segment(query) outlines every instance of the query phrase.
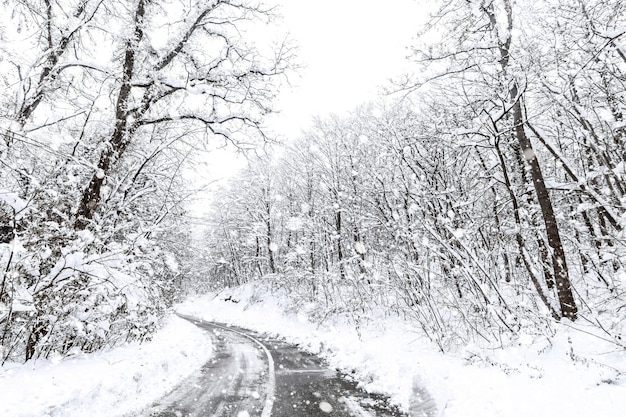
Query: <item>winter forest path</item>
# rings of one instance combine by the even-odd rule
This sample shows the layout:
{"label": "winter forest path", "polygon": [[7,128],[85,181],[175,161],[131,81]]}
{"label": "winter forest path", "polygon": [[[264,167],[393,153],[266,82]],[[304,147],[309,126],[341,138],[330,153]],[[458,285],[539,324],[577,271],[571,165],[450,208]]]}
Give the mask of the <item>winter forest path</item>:
{"label": "winter forest path", "polygon": [[[304,352],[293,345],[246,330],[198,320],[192,317],[180,316],[211,333],[214,342],[215,352],[212,359],[185,380],[171,392],[143,413],[145,417],[204,416],[235,417],[316,417],[320,416],[355,417],[391,417],[406,416],[390,404],[384,396],[364,392],[349,377],[329,368],[319,357]],[[412,411],[413,416],[434,416],[434,408],[429,401],[424,401],[422,409]]]}

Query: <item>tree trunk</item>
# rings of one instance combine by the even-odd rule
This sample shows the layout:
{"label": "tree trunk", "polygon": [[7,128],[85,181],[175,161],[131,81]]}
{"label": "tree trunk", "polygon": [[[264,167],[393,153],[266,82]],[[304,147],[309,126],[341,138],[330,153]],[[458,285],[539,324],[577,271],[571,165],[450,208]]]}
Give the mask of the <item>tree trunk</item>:
{"label": "tree trunk", "polygon": [[553,318],[557,320],[561,318],[556,310],[551,304],[539,281],[535,275],[530,263],[527,258],[527,250],[525,240],[521,233],[522,223],[520,215],[520,207],[509,177],[503,154],[497,142],[495,148],[501,168],[505,185],[513,206],[513,215],[517,226],[515,236],[519,253],[518,258],[523,264],[541,300],[548,309]]}
{"label": "tree trunk", "polygon": [[274,247],[272,244],[271,234],[272,232],[271,227],[271,223],[268,219],[266,222],[267,234],[267,239],[266,244],[267,242],[268,256],[270,272],[273,274],[276,273],[276,268],[274,256]]}
{"label": "tree trunk", "polygon": [[114,162],[122,156],[129,143],[131,135],[137,126],[129,122],[129,111],[128,107],[131,96],[132,78],[134,71],[136,55],[136,47],[143,37],[143,20],[145,13],[145,5],[147,0],[139,0],[137,7],[134,21],[135,27],[134,36],[127,41],[125,53],[122,80],[116,104],[116,123],[114,131],[105,150],[101,153],[97,169],[83,193],[76,215],[75,228],[80,230],[85,228],[94,215],[101,198],[100,194],[102,185]]}
{"label": "tree trunk", "polygon": [[558,226],[551,201],[538,160],[533,149],[532,144],[525,131],[520,97],[518,100],[518,86],[514,84],[510,92],[511,99],[516,100],[513,106],[513,116],[515,135],[524,157],[530,168],[530,172],[545,225],[548,244],[552,250],[552,263],[558,298],[562,315],[574,321],[577,317],[577,307],[574,299],[566,261]]}
{"label": "tree trunk", "polygon": [[[538,160],[533,149],[532,144],[525,131],[521,100],[517,83],[515,81],[509,91],[509,98],[512,103],[512,109],[515,136],[525,160],[530,168],[532,180],[545,225],[548,244],[552,250],[552,263],[559,302],[562,316],[574,321],[577,317],[577,307],[573,295],[564,251],[561,240],[558,226],[551,201]],[[503,79],[507,79],[508,66],[511,55],[510,51],[512,38],[511,34],[513,30],[513,12],[511,0],[502,0],[506,13],[507,36],[501,40],[498,46],[500,57],[500,65],[504,76]],[[483,11],[487,14],[496,33],[498,36],[498,24],[492,3],[483,7]]]}
{"label": "tree trunk", "polygon": [[337,251],[338,261],[340,272],[340,277],[345,280],[345,271],[343,251],[342,242],[342,222],[341,209],[337,209],[335,216],[335,225],[337,236]]}
{"label": "tree trunk", "polygon": [[265,213],[266,239],[266,243],[268,254],[268,260],[270,272],[274,275],[276,272],[276,267],[274,255],[275,245],[273,245],[272,238],[273,233],[272,226],[270,194],[269,190],[263,189],[262,193],[265,199]]}

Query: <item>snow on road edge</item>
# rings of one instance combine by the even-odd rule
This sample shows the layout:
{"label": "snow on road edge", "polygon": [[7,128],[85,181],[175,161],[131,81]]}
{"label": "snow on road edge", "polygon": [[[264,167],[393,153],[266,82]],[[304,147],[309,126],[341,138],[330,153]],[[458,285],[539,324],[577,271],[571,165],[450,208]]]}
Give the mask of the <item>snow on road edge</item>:
{"label": "snow on road edge", "polygon": [[133,343],[107,351],[58,360],[39,360],[22,365],[10,364],[0,367],[0,416],[25,417],[51,417],[55,416],[74,417],[122,416],[138,412],[167,393],[179,382],[201,366],[211,357],[213,350],[210,337],[207,333],[179,317],[171,316],[151,341],[143,344]]}
{"label": "snow on road edge", "polygon": [[[596,338],[562,327],[549,346],[543,341],[526,340],[523,344],[493,351],[471,346],[455,354],[441,354],[408,322],[382,315],[365,317],[358,330],[354,325],[329,317],[323,324],[313,323],[307,317],[308,305],[288,312],[289,301],[271,293],[256,294],[249,286],[211,295],[190,299],[176,307],[179,312],[201,318],[244,327],[282,337],[313,353],[319,353],[334,367],[353,373],[366,389],[387,394],[392,400],[406,409],[428,399],[415,394],[415,386],[423,387],[436,400],[438,417],[539,417],[552,415],[622,417],[626,408],[626,398],[623,394],[626,384],[626,352],[617,351]],[[573,353],[581,356],[573,361]]]}

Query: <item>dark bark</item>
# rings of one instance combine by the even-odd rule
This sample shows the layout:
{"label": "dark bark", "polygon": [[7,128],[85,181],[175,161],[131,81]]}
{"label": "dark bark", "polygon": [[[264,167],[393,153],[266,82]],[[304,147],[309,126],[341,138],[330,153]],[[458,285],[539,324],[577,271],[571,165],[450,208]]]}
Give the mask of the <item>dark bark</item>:
{"label": "dark bark", "polygon": [[551,201],[538,160],[535,154],[532,144],[525,131],[521,103],[519,98],[517,85],[514,84],[510,91],[511,99],[516,100],[512,109],[515,135],[525,159],[529,166],[533,184],[545,225],[548,244],[552,250],[552,263],[558,298],[562,316],[574,321],[577,317],[577,307],[574,299],[565,255],[556,218]]}
{"label": "dark bark", "polygon": [[276,267],[273,248],[272,245],[271,235],[272,233],[271,222],[268,218],[266,221],[267,239],[266,239],[268,254],[268,258],[270,271],[272,274],[276,273]]}
{"label": "dark bark", "polygon": [[[521,152],[530,169],[530,173],[545,226],[548,244],[552,250],[551,258],[558,298],[562,316],[574,321],[577,317],[577,307],[574,299],[565,255],[551,199],[546,186],[539,162],[534,151],[532,144],[525,131],[520,91],[517,83],[514,81],[508,92],[512,106],[510,110],[512,113],[515,138],[520,147]],[[500,55],[500,66],[505,79],[509,69],[511,41],[511,35],[513,28],[513,13],[511,0],[504,0],[503,4],[506,12],[506,22],[508,35],[504,41],[500,41],[498,47]],[[498,27],[496,15],[493,9],[493,5],[489,4],[483,8],[496,32]]]}
{"label": "dark bark", "polygon": [[513,206],[513,214],[517,228],[515,234],[516,242],[518,247],[519,255],[518,261],[522,261],[541,300],[550,312],[553,318],[557,320],[561,318],[550,302],[544,290],[536,276],[527,258],[527,254],[525,241],[521,233],[522,224],[520,214],[520,209],[518,201],[513,189],[508,173],[504,158],[504,157],[497,142],[495,147],[502,171],[505,185]]}
{"label": "dark bark", "polygon": [[255,251],[255,260],[259,274],[259,277],[263,276],[263,272],[261,262],[261,247],[258,235],[255,239],[256,246]]}
{"label": "dark bark", "polygon": [[43,320],[39,318],[36,318],[31,332],[28,338],[25,349],[25,362],[35,357],[36,349],[39,342],[48,334],[47,323]]}
{"label": "dark bark", "polygon": [[338,262],[340,270],[340,275],[343,280],[345,277],[345,268],[343,260],[344,257],[343,252],[342,241],[341,237],[342,231],[342,217],[341,210],[337,209],[335,216],[335,227],[337,235],[337,250]]}
{"label": "dark bark", "polygon": [[272,240],[273,232],[272,228],[271,207],[270,198],[271,198],[269,189],[262,188],[262,194],[264,201],[264,210],[265,208],[264,216],[265,216],[264,220],[266,228],[266,247],[268,254],[268,259],[269,269],[272,274],[277,273]]}
{"label": "dark bark", "polygon": [[[622,227],[617,220],[607,209],[604,205],[604,202],[598,198],[599,193],[595,190],[593,190],[585,184],[581,182],[579,178],[569,166],[566,161],[562,159],[558,152],[548,143],[538,130],[533,127],[534,126],[527,121],[525,121],[525,125],[529,128],[534,135],[551,154],[562,164],[563,168],[572,181],[576,183],[581,191],[587,196],[594,201],[594,204],[598,205],[597,209],[599,218],[601,222],[605,222],[605,219],[608,220],[612,227],[621,232]],[[588,161],[589,166],[593,164]]]}
{"label": "dark bark", "polygon": [[93,175],[87,187],[84,191],[76,215],[75,229],[84,229],[93,217],[100,201],[101,188],[115,160],[121,158],[129,143],[130,136],[138,125],[129,121],[129,103],[132,85],[132,79],[135,69],[136,49],[144,34],[143,27],[143,21],[145,13],[145,7],[147,0],[139,0],[135,14],[134,23],[135,27],[133,37],[126,42],[121,84],[116,104],[116,124],[106,149],[102,151],[98,164],[98,169]]}

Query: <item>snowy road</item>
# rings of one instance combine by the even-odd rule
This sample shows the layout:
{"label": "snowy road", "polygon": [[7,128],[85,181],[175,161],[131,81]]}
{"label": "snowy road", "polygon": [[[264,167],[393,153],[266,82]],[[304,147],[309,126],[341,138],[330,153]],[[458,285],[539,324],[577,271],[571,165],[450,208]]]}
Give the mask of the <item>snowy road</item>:
{"label": "snowy road", "polygon": [[214,340],[215,353],[212,359],[186,379],[171,392],[142,415],[153,417],[204,416],[236,416],[240,417],[255,416],[269,417],[271,412],[271,401],[273,397],[273,387],[270,382],[271,376],[268,372],[267,360],[261,351],[260,347],[241,334],[209,323],[190,320],[198,326],[211,332]]}
{"label": "snowy road", "polygon": [[180,416],[279,417],[356,416],[360,417],[375,416],[404,416],[399,411],[388,405],[385,397],[368,394],[357,388],[356,384],[337,372],[328,368],[318,357],[306,353],[281,341],[265,337],[246,330],[223,326],[182,316],[202,328],[211,332],[216,350],[213,359],[188,378],[160,401],[144,412],[143,416],[158,417]]}

